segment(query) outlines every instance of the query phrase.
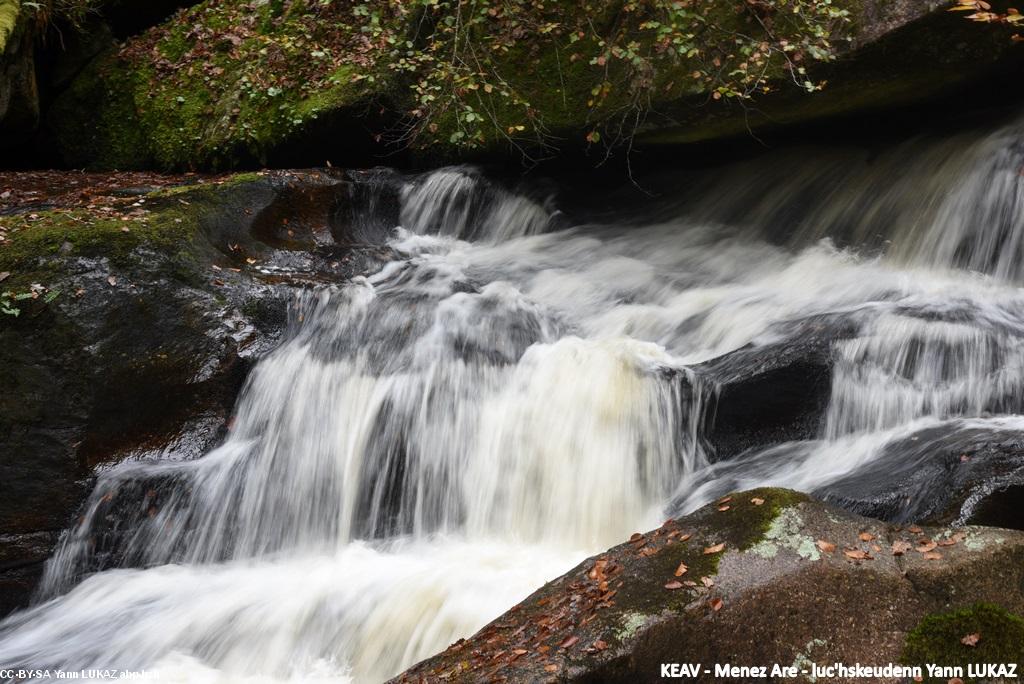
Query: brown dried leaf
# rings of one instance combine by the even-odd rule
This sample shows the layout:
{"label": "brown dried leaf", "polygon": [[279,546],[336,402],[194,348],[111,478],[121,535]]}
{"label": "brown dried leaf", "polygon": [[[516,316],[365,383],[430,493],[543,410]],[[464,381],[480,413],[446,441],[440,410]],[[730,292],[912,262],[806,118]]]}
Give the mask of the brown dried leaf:
{"label": "brown dried leaf", "polygon": [[817,547],[822,551],[826,553],[833,553],[836,549],[836,544],[823,540],[818,539],[816,542]]}
{"label": "brown dried leaf", "polygon": [[572,635],[563,640],[559,645],[560,648],[567,649],[571,647],[578,642],[579,638],[578,636]]}
{"label": "brown dried leaf", "polygon": [[724,601],[720,598],[715,598],[709,602],[709,605],[713,611],[717,612],[722,608]]}
{"label": "brown dried leaf", "polygon": [[714,586],[714,582],[711,578],[706,576],[702,576],[701,581],[704,586],[708,588]]}
{"label": "brown dried leaf", "polygon": [[720,512],[724,512],[729,510],[731,506],[727,505],[721,505],[716,509]]}
{"label": "brown dried leaf", "polygon": [[861,532],[859,535],[859,539],[864,542],[870,542],[874,540],[875,536],[868,532]]}
{"label": "brown dried leaf", "polygon": [[871,560],[872,558],[868,553],[862,550],[856,549],[848,549],[844,551],[844,555],[849,558],[855,560]]}
{"label": "brown dried leaf", "polygon": [[750,500],[752,504],[756,506],[760,506],[764,504],[765,500],[759,497],[755,497]]}
{"label": "brown dried leaf", "polygon": [[933,551],[937,546],[936,542],[929,540],[919,542],[919,544],[915,550],[920,553],[927,553]]}
{"label": "brown dried leaf", "polygon": [[911,550],[912,546],[909,542],[901,540],[893,541],[892,548],[892,556],[898,556],[902,555],[908,551]]}
{"label": "brown dried leaf", "polygon": [[683,575],[688,571],[688,566],[684,563],[680,563],[674,574],[677,578]]}
{"label": "brown dried leaf", "polygon": [[708,547],[706,547],[703,552],[704,555],[709,555],[717,553],[723,551],[725,547],[725,542]]}
{"label": "brown dried leaf", "polygon": [[971,647],[975,647],[981,638],[980,633],[971,633],[973,634],[968,634],[961,638],[961,643],[967,646]]}
{"label": "brown dried leaf", "polygon": [[609,647],[606,641],[600,640],[596,640],[592,646],[595,650],[601,651],[605,650]]}
{"label": "brown dried leaf", "polygon": [[670,590],[676,590],[682,588],[684,585],[680,582],[676,580],[672,580],[664,585],[664,588]]}
{"label": "brown dried leaf", "polygon": [[923,554],[923,558],[927,560],[942,560],[942,554],[937,552],[931,551],[933,552],[927,552]]}

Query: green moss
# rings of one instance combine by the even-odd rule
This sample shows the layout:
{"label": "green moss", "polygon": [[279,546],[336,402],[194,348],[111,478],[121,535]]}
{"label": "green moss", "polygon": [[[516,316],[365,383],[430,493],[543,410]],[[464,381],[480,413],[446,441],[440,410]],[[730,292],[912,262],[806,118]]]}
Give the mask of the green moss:
{"label": "green moss", "polygon": [[89,64],[52,106],[48,119],[68,165],[125,169],[140,169],[152,166],[153,157],[150,137],[141,125],[135,101],[135,94],[144,82],[145,74],[126,68],[113,53],[106,53]]}
{"label": "green moss", "polygon": [[67,257],[105,257],[116,265],[129,265],[133,260],[149,258],[139,254],[140,248],[164,254],[171,274],[190,283],[193,277],[191,270],[202,220],[225,196],[222,190],[260,181],[258,173],[238,174],[218,183],[194,184],[161,189],[146,195],[146,213],[138,216],[144,220],[122,220],[123,216],[115,213],[108,215],[85,209],[58,209],[10,216],[3,219],[9,240],[0,250],[0,270],[12,273],[4,286],[15,289],[37,283],[51,285],[63,275]]}
{"label": "green moss", "polygon": [[[901,662],[908,665],[924,666],[928,664],[965,667],[970,663],[1013,663],[1024,664],[1024,619],[992,604],[979,603],[967,608],[927,616],[908,634],[901,658]],[[975,646],[968,646],[961,641],[966,635],[979,634],[980,638]]]}
{"label": "green moss", "polygon": [[0,0],[0,56],[4,52],[8,38],[14,31],[20,11],[20,4],[19,0]]}
{"label": "green moss", "polygon": [[68,165],[101,168],[218,169],[265,163],[268,152],[282,145],[324,113],[357,106],[379,88],[366,80],[354,82],[354,67],[337,62],[349,29],[317,13],[307,3],[290,3],[288,13],[270,3],[260,6],[258,26],[249,29],[249,3],[242,0],[207,1],[171,18],[168,23],[131,40],[126,48],[110,51],[96,59],[54,105],[50,121]]}
{"label": "green moss", "polygon": [[[648,578],[670,578],[681,562],[688,567],[686,577],[696,581],[705,576],[712,577],[717,574],[719,561],[724,553],[749,550],[764,540],[778,520],[793,507],[811,500],[806,495],[789,490],[773,488],[761,488],[734,495],[728,510],[719,512],[716,505],[711,505],[680,521],[683,530],[701,534],[700,538],[667,545],[648,559],[643,567],[643,577]],[[620,591],[617,602],[628,613],[653,614],[668,608],[682,609],[692,598],[692,592],[683,590],[668,596],[661,592],[652,592],[647,581],[627,583]],[[724,542],[725,548],[722,553],[705,554],[703,548]],[[756,498],[765,501],[760,505],[754,504],[751,500]]]}

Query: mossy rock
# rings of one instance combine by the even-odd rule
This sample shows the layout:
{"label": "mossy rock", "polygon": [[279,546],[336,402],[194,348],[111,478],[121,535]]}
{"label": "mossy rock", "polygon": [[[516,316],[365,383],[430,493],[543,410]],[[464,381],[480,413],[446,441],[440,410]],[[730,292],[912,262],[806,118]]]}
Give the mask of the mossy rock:
{"label": "mossy rock", "polygon": [[[1024,619],[999,606],[987,603],[978,603],[969,607],[927,616],[909,633],[901,659],[904,664],[924,667],[928,664],[950,667],[961,667],[965,673],[970,663],[1015,664],[1019,667],[1024,666]],[[979,680],[967,676],[963,681],[972,682]]]}
{"label": "mossy rock", "polygon": [[0,56],[4,53],[8,39],[14,32],[20,12],[20,0],[0,0]]}
{"label": "mossy rock", "polygon": [[278,9],[278,3],[262,3],[258,18],[248,16],[249,4],[240,0],[208,1],[174,15],[168,22],[130,40],[124,49],[114,48],[99,56],[52,105],[47,124],[66,165],[95,168],[142,169],[226,169],[266,164],[272,151],[286,148],[324,116],[334,121],[351,111],[363,112],[372,98],[382,95],[362,80],[353,80],[353,67],[334,63],[313,46],[318,37],[310,34],[323,31],[338,39],[332,22],[318,20],[313,10],[298,2],[293,10]]}
{"label": "mossy rock", "polygon": [[[804,682],[811,663],[878,665],[931,657],[933,645],[960,639],[970,629],[1005,631],[1005,641],[993,634],[993,655],[1019,660],[1020,620],[1010,614],[1024,610],[1024,533],[980,528],[914,528],[914,532],[850,514],[789,490],[766,488],[730,495],[594,557],[551,582],[475,634],[396,677],[393,682],[442,681],[631,682],[660,680],[661,663],[701,663],[706,670],[695,681],[720,682],[713,669],[715,663],[754,667],[797,667],[796,679]],[[913,550],[921,537],[936,541],[930,554]],[[951,609],[966,608],[951,619],[921,619]]]}

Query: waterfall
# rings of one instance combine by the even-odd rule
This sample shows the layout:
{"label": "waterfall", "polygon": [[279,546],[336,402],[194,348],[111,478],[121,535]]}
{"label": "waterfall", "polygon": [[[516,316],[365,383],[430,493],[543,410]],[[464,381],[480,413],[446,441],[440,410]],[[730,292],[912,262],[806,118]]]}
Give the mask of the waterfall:
{"label": "waterfall", "polygon": [[[740,164],[701,180],[656,220],[572,221],[556,209],[558,201],[508,189],[467,167],[445,169],[404,180],[399,221],[388,244],[394,258],[376,273],[295,296],[287,339],[256,366],[241,394],[230,434],[219,448],[192,461],[125,462],[101,473],[79,522],[68,531],[47,567],[39,602],[0,624],[0,662],[7,667],[154,670],[166,681],[380,681],[467,635],[585,557],[734,488],[770,484],[814,491],[854,472],[883,471],[900,456],[889,447],[927,428],[1015,431],[1024,392],[1024,263],[1020,249],[1024,220],[1024,133],[1014,124],[989,136],[916,141],[880,160],[858,163],[844,156],[796,160],[791,174],[776,160]],[[855,332],[833,341],[829,403],[814,438],[748,451],[729,462],[716,462],[704,439],[717,382],[703,364],[736,350],[798,341],[796,323],[841,317]]]}

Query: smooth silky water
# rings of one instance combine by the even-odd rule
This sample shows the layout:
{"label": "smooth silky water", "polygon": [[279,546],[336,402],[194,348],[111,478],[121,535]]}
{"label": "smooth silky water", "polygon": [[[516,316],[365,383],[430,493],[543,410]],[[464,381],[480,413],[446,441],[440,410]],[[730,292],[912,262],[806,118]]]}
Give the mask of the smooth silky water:
{"label": "smooth silky water", "polygon": [[[769,484],[814,491],[853,473],[887,469],[888,445],[935,426],[998,433],[1024,429],[1019,407],[1024,381],[1024,244],[1024,134],[1015,124],[993,134],[908,143],[877,158],[798,151],[729,167],[665,196],[651,218],[573,225],[557,202],[499,189],[468,168],[444,169],[405,181],[400,222],[389,243],[395,258],[374,274],[304,294],[294,302],[289,338],[257,365],[239,399],[234,427],[223,445],[196,461],[125,462],[102,473],[80,523],[68,531],[47,570],[37,603],[0,624],[0,663],[7,667],[147,670],[170,682],[380,681],[472,632],[584,558],[731,489]],[[693,372],[696,365],[747,345],[785,341],[789,322],[842,315],[860,332],[833,344],[832,395],[817,438],[716,464],[703,449],[704,405],[716,389]],[[109,527],[101,505],[125,487],[162,482],[160,506],[125,513],[118,529],[120,568],[102,570],[95,536]]]}

